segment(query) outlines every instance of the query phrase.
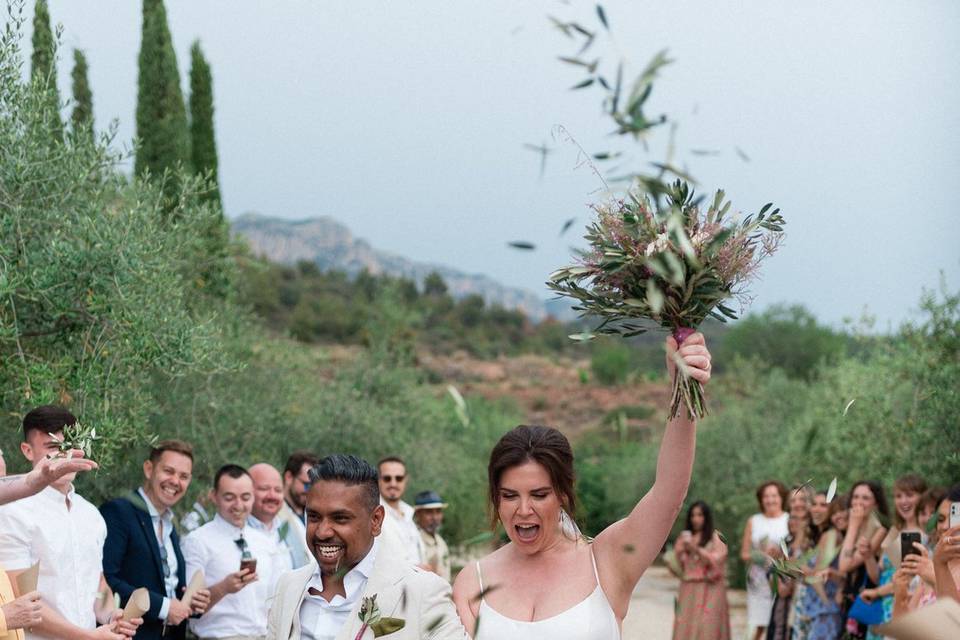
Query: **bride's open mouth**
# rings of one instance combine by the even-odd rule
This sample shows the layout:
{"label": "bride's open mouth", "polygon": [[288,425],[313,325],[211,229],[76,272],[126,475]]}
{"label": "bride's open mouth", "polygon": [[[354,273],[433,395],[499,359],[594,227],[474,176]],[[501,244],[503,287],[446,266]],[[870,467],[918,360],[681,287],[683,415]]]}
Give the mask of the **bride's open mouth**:
{"label": "bride's open mouth", "polygon": [[530,542],[536,539],[541,527],[535,524],[516,524],[514,527],[518,540],[524,542]]}

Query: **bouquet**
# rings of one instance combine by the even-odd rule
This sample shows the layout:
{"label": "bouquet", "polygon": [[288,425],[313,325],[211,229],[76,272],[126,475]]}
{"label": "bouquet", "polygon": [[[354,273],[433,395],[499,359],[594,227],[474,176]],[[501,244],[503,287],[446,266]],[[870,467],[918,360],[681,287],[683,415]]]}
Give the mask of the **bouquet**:
{"label": "bouquet", "polygon": [[[598,334],[617,334],[627,337],[645,332],[651,322],[671,331],[679,346],[708,316],[723,322],[738,316],[725,302],[732,298],[747,300],[746,284],[756,275],[761,260],[774,253],[783,239],[784,219],[771,203],[739,222],[728,215],[730,204],[720,190],[705,212],[687,184],[679,180],[668,187],[664,204],[630,191],[625,198],[594,206],[597,216],[585,236],[590,248],[581,252],[579,262],[551,273],[547,285],[559,294],[578,301],[574,309],[603,319],[593,332],[570,337],[587,340]],[[702,386],[690,378],[678,356],[670,416],[675,419],[682,406],[690,419],[701,418],[707,413]]]}

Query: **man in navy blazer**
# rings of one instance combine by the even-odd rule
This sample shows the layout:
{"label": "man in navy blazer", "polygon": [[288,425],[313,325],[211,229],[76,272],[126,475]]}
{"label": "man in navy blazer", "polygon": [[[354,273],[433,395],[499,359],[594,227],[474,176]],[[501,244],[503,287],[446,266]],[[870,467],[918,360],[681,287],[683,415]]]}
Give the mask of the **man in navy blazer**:
{"label": "man in navy blazer", "polygon": [[107,525],[107,535],[104,545],[103,569],[106,580],[125,604],[134,590],[143,586],[149,591],[150,609],[143,615],[144,622],[136,633],[135,640],[184,639],[186,630],[185,620],[192,615],[205,612],[209,599],[209,591],[202,589],[188,603],[181,600],[187,583],[186,566],[180,547],[179,537],[174,527],[172,508],[185,493],[192,477],[193,453],[190,445],[177,439],[156,443],[143,465],[145,480],[142,487],[102,505],[100,511]]}

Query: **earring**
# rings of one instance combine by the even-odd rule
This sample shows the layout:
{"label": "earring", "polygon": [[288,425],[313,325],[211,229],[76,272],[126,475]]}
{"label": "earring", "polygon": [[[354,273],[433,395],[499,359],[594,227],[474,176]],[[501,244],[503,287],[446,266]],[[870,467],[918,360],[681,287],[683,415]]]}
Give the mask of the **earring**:
{"label": "earring", "polygon": [[577,525],[565,510],[561,508],[559,516],[559,524],[561,532],[564,536],[572,541],[580,541],[583,537]]}

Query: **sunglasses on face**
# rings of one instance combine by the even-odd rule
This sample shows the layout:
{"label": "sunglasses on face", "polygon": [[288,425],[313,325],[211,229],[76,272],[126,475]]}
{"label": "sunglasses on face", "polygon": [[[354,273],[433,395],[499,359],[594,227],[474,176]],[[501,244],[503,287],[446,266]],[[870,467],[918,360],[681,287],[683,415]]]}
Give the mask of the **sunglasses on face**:
{"label": "sunglasses on face", "polygon": [[399,483],[403,481],[406,475],[393,475],[395,476],[387,475],[380,476],[384,482],[389,483],[395,482]]}

